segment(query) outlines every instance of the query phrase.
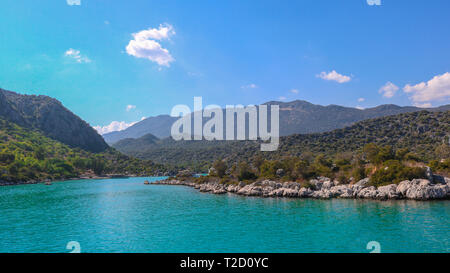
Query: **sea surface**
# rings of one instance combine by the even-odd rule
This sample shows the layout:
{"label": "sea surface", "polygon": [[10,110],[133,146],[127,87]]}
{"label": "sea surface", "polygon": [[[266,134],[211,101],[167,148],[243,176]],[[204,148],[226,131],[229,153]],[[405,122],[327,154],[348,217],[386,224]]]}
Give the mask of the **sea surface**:
{"label": "sea surface", "polygon": [[231,194],[219,195],[201,193],[189,187],[160,185],[143,185],[144,180],[155,181],[159,178],[140,178],[93,180],[77,180],[54,183],[50,186],[39,184],[0,187],[0,252],[70,252],[72,248],[67,248],[69,242],[82,252],[364,252],[371,252],[367,248],[368,243],[374,241],[380,252],[450,252],[450,201],[415,202],[411,201],[326,200],[261,198],[243,197]]}

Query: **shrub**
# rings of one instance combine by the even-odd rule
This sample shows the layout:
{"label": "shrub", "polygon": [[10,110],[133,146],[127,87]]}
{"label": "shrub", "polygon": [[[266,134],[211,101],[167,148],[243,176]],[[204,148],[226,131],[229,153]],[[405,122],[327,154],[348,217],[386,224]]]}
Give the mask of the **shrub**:
{"label": "shrub", "polygon": [[410,180],[418,178],[425,178],[425,169],[420,167],[408,167],[404,165],[398,160],[390,160],[382,164],[381,168],[377,169],[370,179],[372,185],[377,186],[381,186],[391,184],[396,184],[404,180]]}
{"label": "shrub", "polygon": [[225,175],[227,168],[227,167],[224,161],[222,160],[218,160],[214,162],[213,167],[215,170],[215,175],[221,178]]}
{"label": "shrub", "polygon": [[241,162],[238,167],[238,178],[240,181],[245,180],[253,180],[257,178],[257,176],[251,170],[249,166],[246,162]]}
{"label": "shrub", "polygon": [[6,153],[0,153],[0,163],[5,164],[7,165],[13,163],[15,159],[15,155],[12,153],[8,153],[4,152]]}

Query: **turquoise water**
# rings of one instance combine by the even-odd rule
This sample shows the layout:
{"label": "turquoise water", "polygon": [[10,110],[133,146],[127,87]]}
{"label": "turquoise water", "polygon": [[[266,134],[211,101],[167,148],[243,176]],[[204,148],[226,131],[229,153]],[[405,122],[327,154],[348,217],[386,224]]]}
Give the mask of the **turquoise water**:
{"label": "turquoise water", "polygon": [[131,179],[83,180],[60,182],[47,186],[41,184],[0,187],[0,252],[70,252],[65,247],[70,240],[80,242],[81,252],[369,252],[365,247],[370,240],[380,242],[381,252],[450,252],[450,201],[429,202],[397,201],[384,202],[356,200],[316,200],[247,198],[234,195],[216,195],[200,193],[191,188],[178,186],[143,185],[144,178],[129,178]]}

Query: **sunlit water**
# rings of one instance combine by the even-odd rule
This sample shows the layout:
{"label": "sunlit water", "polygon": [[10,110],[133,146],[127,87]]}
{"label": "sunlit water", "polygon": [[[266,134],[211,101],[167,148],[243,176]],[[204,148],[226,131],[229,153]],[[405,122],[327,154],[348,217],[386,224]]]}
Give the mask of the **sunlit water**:
{"label": "sunlit water", "polygon": [[267,199],[243,197],[229,194],[225,195],[204,194],[185,186],[143,185],[145,178],[131,178],[129,179],[85,180],[58,182],[49,187],[42,184],[0,187],[0,252],[70,252],[65,247],[70,240],[80,242],[81,252],[370,252],[366,248],[368,241],[380,242],[381,252],[450,252],[450,201],[425,202],[403,201],[391,201],[387,202],[356,200]]}

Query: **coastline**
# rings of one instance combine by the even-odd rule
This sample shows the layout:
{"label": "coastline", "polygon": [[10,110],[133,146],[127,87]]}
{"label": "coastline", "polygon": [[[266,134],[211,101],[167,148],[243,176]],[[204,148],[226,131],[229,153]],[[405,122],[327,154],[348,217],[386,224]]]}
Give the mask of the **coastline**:
{"label": "coastline", "polygon": [[333,198],[356,199],[391,200],[405,200],[403,199],[424,201],[431,200],[450,200],[450,178],[445,177],[441,177],[435,181],[424,179],[405,180],[397,184],[392,184],[378,187],[370,186],[367,178],[360,181],[354,184],[342,184],[325,177],[320,177],[309,181],[312,187],[302,187],[300,183],[294,182],[280,182],[269,180],[259,181],[248,184],[243,182],[232,184],[223,184],[216,182],[196,183],[189,180],[168,179],[152,182],[151,185],[176,185],[192,187],[201,192],[216,194],[223,194],[230,193],[245,196],[261,197],[300,198],[329,199]]}
{"label": "coastline", "polygon": [[55,179],[51,180],[51,179],[38,180],[24,181],[8,182],[4,181],[0,181],[0,187],[3,186],[14,186],[19,185],[38,184],[44,183],[51,182],[49,183],[56,182],[62,182],[76,180],[91,180],[112,179],[124,178],[139,177],[151,177],[151,175],[146,175],[142,176],[136,175],[132,175],[112,174],[108,174],[104,176],[82,176],[69,178]]}

